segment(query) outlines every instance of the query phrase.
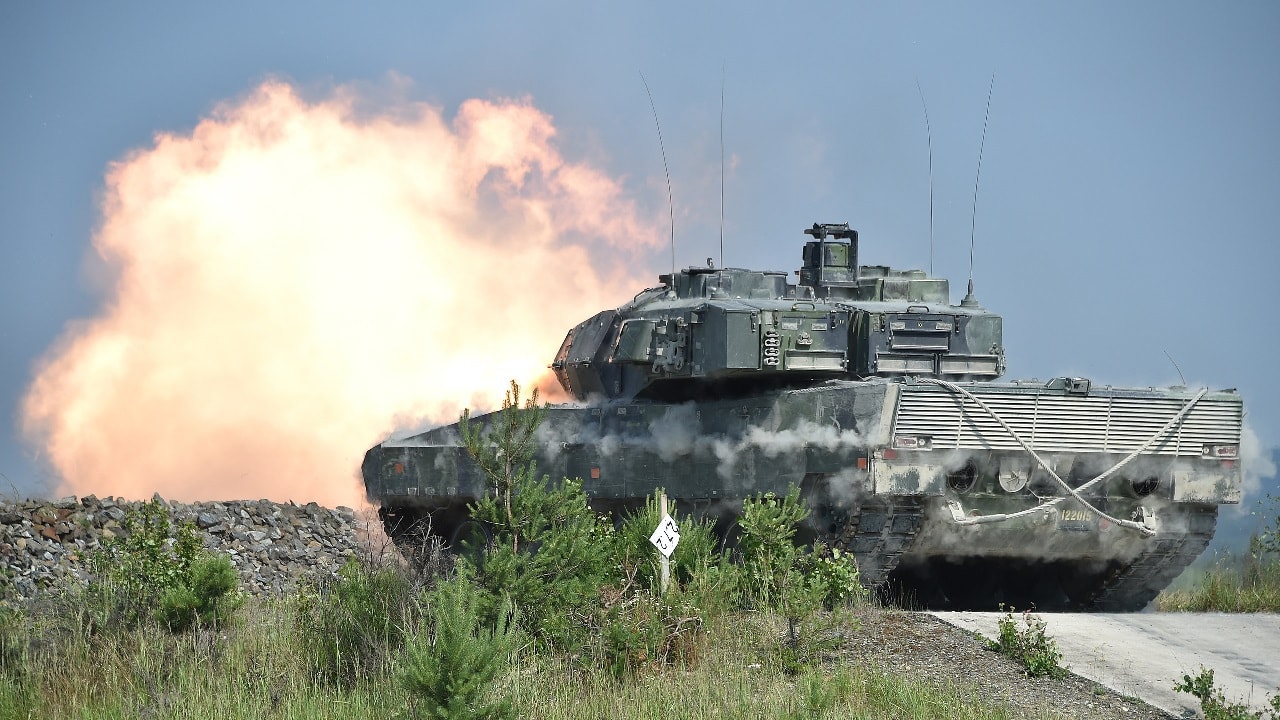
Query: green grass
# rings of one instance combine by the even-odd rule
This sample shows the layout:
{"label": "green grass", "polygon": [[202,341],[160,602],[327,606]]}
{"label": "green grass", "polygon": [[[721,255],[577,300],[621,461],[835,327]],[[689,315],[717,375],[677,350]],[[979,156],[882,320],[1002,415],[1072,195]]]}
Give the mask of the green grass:
{"label": "green grass", "polygon": [[1156,608],[1162,611],[1280,612],[1280,557],[1270,554],[1263,554],[1259,556],[1222,554],[1207,567],[1189,569],[1171,588],[1156,598]]}
{"label": "green grass", "polygon": [[[63,609],[0,623],[0,718],[341,718],[348,720],[412,717],[410,698],[397,680],[395,666],[345,687],[314,676],[313,649],[297,635],[297,603],[287,601],[249,601],[229,627],[176,635],[154,625],[90,635]],[[780,619],[737,613],[715,617],[703,633],[700,653],[692,663],[676,666],[653,666],[621,682],[602,669],[585,667],[579,658],[534,653],[529,645],[515,654],[512,669],[495,686],[511,698],[520,718],[646,718],[675,716],[691,718],[934,718],[1001,718],[1026,716],[980,700],[980,694],[965,685],[934,687],[864,664],[831,659],[798,675],[788,675],[774,655]]]}

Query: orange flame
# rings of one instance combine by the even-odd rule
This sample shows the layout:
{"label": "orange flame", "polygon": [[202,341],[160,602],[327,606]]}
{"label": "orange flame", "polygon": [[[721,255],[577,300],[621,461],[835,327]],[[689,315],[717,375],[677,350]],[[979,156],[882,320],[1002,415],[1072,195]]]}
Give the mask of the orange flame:
{"label": "orange flame", "polygon": [[102,314],[73,324],[43,361],[23,403],[23,433],[42,448],[62,479],[59,492],[144,497],[156,492],[177,500],[261,498],[357,505],[363,496],[356,472],[364,450],[397,429],[455,420],[462,407],[494,407],[512,379],[545,387],[546,367],[568,327],[624,299],[644,281],[632,274],[643,252],[662,243],[660,226],[641,218],[616,181],[589,165],[566,161],[555,146],[552,120],[526,100],[466,101],[450,124],[436,108],[401,101],[374,114],[356,108],[359,94],[342,87],[323,100],[306,102],[287,83],[268,80],[239,102],[224,104],[188,135],[166,134],[108,168],[101,223],[92,243],[113,277]]}

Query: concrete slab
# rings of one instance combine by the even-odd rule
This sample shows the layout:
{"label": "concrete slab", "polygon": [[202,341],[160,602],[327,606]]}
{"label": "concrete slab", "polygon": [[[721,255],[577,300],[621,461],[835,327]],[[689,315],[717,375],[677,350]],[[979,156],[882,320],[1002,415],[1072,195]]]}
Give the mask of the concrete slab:
{"label": "concrete slab", "polygon": [[[1189,694],[1173,692],[1173,686],[1184,674],[1197,675],[1202,666],[1214,670],[1216,683],[1231,701],[1247,702],[1258,711],[1267,707],[1268,696],[1280,692],[1280,614],[1170,613],[1098,614],[1064,613],[1037,613],[1047,624],[1047,634],[1055,640],[1063,654],[1063,662],[1073,672],[1126,695],[1135,696],[1176,716],[1199,717],[1199,702]],[[933,612],[935,616],[951,624],[992,639],[998,636],[998,621],[1004,614],[987,612]]]}

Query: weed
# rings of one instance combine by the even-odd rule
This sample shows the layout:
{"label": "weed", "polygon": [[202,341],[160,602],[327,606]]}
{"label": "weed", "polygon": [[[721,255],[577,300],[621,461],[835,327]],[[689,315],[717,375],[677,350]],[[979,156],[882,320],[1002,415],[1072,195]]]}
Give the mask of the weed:
{"label": "weed", "polygon": [[225,625],[231,615],[242,602],[242,597],[234,593],[238,580],[236,572],[226,555],[205,554],[195,559],[189,567],[187,582],[170,588],[161,596],[161,603],[156,615],[171,631],[182,631],[198,625]]}
{"label": "weed", "polygon": [[1217,687],[1214,680],[1214,670],[1202,667],[1198,675],[1194,677],[1184,674],[1181,682],[1175,683],[1173,690],[1193,695],[1198,699],[1206,720],[1280,720],[1280,692],[1270,697],[1269,702],[1270,709],[1253,711],[1248,704],[1228,701],[1222,689]]}
{"label": "weed", "polygon": [[119,630],[133,627],[150,618],[155,618],[175,632],[206,623],[225,623],[240,603],[234,591],[239,580],[227,556],[204,551],[194,524],[189,521],[174,525],[168,507],[157,498],[136,507],[129,508],[121,522],[122,535],[107,541],[99,552],[90,557],[89,566],[96,577],[84,594],[84,617],[92,630]]}
{"label": "weed", "polygon": [[680,593],[674,592],[663,595],[642,589],[631,592],[619,589],[610,589],[602,593],[602,608],[591,618],[583,618],[591,627],[591,639],[586,650],[596,667],[603,668],[615,679],[635,678],[644,668],[659,669],[666,666],[693,667],[701,653],[703,620],[698,608],[684,602]]}
{"label": "weed", "polygon": [[840,614],[821,613],[822,608],[843,609],[850,601],[864,597],[853,557],[820,547],[808,550],[794,545],[797,524],[809,516],[809,510],[800,499],[799,489],[793,485],[786,496],[779,497],[769,493],[745,501],[739,523],[742,530],[741,544],[743,559],[743,598],[748,606],[777,611],[785,619],[787,626],[784,640],[778,651],[783,669],[792,675],[814,664],[822,654],[835,647],[842,637],[834,630],[848,621]]}
{"label": "weed", "polygon": [[417,616],[416,590],[406,575],[393,566],[366,566],[352,558],[341,568],[337,580],[331,585],[323,585],[300,598],[299,629],[306,643],[313,648],[313,670],[320,679],[350,688],[367,675],[381,673],[394,652],[402,646],[407,630]]}
{"label": "weed", "polygon": [[[621,569],[622,577],[632,579],[637,585],[657,591],[660,583],[660,564],[653,546],[648,539],[661,520],[658,490],[647,497],[645,505],[626,515],[619,524],[615,547],[616,557],[614,561]],[[714,520],[700,519],[679,513],[673,502],[669,508],[669,514],[679,525],[680,540],[670,558],[671,578],[678,584],[689,584],[702,569],[715,564],[718,542],[714,532]]]}
{"label": "weed", "polygon": [[1280,496],[1269,495],[1258,503],[1259,509],[1255,514],[1262,515],[1265,519],[1263,527],[1251,537],[1250,546],[1251,552],[1256,556],[1270,555],[1274,557],[1280,557]]}
{"label": "weed", "polygon": [[1198,576],[1190,586],[1180,590],[1166,590],[1156,600],[1156,606],[1163,611],[1273,612],[1280,611],[1280,556],[1268,553],[1252,553],[1240,556],[1224,553],[1218,557],[1212,565]]}
{"label": "weed", "polygon": [[825,609],[832,610],[849,605],[856,605],[865,602],[868,597],[868,590],[861,584],[859,571],[854,556],[837,548],[829,548],[817,543],[808,558],[807,569],[812,581],[821,595]]}
{"label": "weed", "polygon": [[999,632],[998,640],[992,643],[992,647],[1022,664],[1026,674],[1032,677],[1062,677],[1067,673],[1060,663],[1062,656],[1055,641],[1046,634],[1046,624],[1044,620],[1032,614],[1030,610],[1024,610],[1022,614],[1022,626],[1020,630],[1011,607],[998,622]]}

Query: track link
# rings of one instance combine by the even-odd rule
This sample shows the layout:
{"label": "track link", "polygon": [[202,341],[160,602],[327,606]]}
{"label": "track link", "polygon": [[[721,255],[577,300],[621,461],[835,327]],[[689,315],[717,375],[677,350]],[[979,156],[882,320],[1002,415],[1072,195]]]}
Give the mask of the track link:
{"label": "track link", "polygon": [[1176,530],[1166,536],[1158,535],[1147,549],[1130,564],[1108,577],[1088,605],[1090,610],[1107,612],[1139,611],[1153,600],[1169,583],[1203,552],[1212,539],[1216,525],[1217,506],[1208,506],[1184,511],[1180,516],[1186,527]]}
{"label": "track link", "polygon": [[922,497],[900,496],[868,501],[850,510],[833,510],[828,513],[829,520],[827,532],[819,534],[819,539],[832,547],[854,554],[862,583],[870,589],[876,589],[882,586],[898,563],[901,556],[910,548],[923,522],[924,503]]}

